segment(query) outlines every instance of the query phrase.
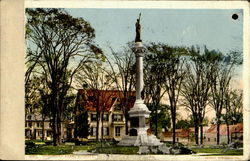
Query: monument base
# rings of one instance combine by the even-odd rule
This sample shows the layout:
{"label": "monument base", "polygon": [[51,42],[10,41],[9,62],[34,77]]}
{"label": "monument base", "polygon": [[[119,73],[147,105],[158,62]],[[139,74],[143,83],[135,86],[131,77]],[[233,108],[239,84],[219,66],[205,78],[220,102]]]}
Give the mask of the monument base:
{"label": "monument base", "polygon": [[158,146],[164,144],[162,143],[157,139],[155,135],[139,135],[137,136],[124,136],[122,140],[116,145],[121,146]]}

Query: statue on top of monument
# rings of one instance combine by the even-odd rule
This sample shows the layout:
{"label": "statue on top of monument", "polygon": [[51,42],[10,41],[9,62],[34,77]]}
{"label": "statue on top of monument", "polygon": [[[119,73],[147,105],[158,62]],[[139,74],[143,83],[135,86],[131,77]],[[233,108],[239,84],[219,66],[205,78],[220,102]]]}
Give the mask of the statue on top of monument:
{"label": "statue on top of monument", "polygon": [[136,33],[135,42],[142,42],[140,35],[141,37],[141,29],[140,20],[141,14],[140,12],[139,17],[137,20],[136,25],[135,23],[136,29]]}

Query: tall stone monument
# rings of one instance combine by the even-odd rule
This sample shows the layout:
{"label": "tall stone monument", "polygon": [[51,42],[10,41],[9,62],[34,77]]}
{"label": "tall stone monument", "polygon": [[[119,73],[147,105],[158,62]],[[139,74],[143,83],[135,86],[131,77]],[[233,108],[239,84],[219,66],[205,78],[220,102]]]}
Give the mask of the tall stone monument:
{"label": "tall stone monument", "polygon": [[145,48],[142,43],[141,36],[141,29],[140,20],[141,14],[140,14],[135,25],[136,27],[136,32],[135,45],[133,49],[134,54],[135,52],[136,60],[136,100],[134,105],[128,113],[129,113],[130,123],[129,136],[125,136],[118,144],[118,145],[127,146],[156,146],[161,145],[160,141],[153,135],[149,135],[147,134],[147,130],[149,127],[149,116],[150,112],[144,102],[141,96],[143,89],[144,84],[143,81],[143,57],[145,52]]}

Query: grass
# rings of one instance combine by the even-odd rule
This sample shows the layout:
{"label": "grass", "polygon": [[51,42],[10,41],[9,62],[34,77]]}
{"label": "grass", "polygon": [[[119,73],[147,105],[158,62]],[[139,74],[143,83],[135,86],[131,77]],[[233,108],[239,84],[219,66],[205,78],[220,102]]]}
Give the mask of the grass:
{"label": "grass", "polygon": [[191,150],[195,151],[197,153],[208,153],[213,154],[217,155],[215,154],[222,155],[243,155],[243,150],[239,150],[231,149],[225,152],[222,151],[225,149],[211,148],[191,148]]}
{"label": "grass", "polygon": [[[77,146],[73,145],[61,145],[56,147],[52,145],[46,145],[44,141],[38,140],[32,140],[30,141],[26,141],[26,143],[34,142],[32,143],[34,144],[27,144],[25,151],[26,155],[64,155],[71,154],[75,151],[85,150],[90,151],[94,151],[98,153],[105,154],[123,154],[128,155],[133,154],[137,154],[138,150],[139,150],[138,147],[117,146],[113,145],[114,146],[107,146],[101,147],[101,143],[99,142],[90,142],[86,144],[88,145],[81,145]],[[214,156],[218,155],[243,155],[243,150],[231,149],[225,152],[223,152],[224,149],[219,148],[215,148],[203,147],[205,148],[190,147],[190,149],[199,154],[200,153],[204,153],[210,156],[210,155]]]}
{"label": "grass", "polygon": [[98,147],[96,148],[96,152],[104,154],[124,154],[126,155],[137,154],[137,153],[139,149],[138,147],[134,147],[122,146],[112,146],[114,147],[110,146],[112,147]]}
{"label": "grass", "polygon": [[[61,145],[54,147],[56,146],[50,145],[45,145],[47,144],[40,142],[42,141],[37,141],[36,140],[35,145],[26,146],[25,150],[25,154],[28,155],[62,155],[71,154],[75,151],[86,150],[91,150],[95,148],[100,146],[100,143],[91,143],[87,145],[76,146],[74,145]],[[27,141],[30,142],[32,141]]]}

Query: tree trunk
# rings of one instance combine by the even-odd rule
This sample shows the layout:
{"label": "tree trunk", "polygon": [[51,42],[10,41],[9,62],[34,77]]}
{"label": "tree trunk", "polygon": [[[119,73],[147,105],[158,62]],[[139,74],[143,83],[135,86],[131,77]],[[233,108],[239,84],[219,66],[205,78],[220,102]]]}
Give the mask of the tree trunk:
{"label": "tree trunk", "polygon": [[103,131],[104,133],[103,124],[103,111],[101,114],[101,146],[103,146]]}
{"label": "tree trunk", "polygon": [[96,141],[99,141],[99,124],[100,118],[99,114],[100,116],[99,111],[97,111],[97,116],[96,114],[97,119],[97,123],[96,126],[97,124],[96,129]]}
{"label": "tree trunk", "polygon": [[45,117],[43,117],[42,120],[42,141],[44,141],[45,135],[45,128],[44,127]]}
{"label": "tree trunk", "polygon": [[202,146],[203,142],[203,126],[201,122],[200,127],[200,143]]}
{"label": "tree trunk", "polygon": [[156,110],[155,112],[156,112],[155,125],[155,135],[157,138],[158,134],[158,114],[157,105],[156,108],[155,106]]}
{"label": "tree trunk", "polygon": [[175,143],[176,134],[176,130],[175,132],[176,128],[176,121],[175,123],[176,119],[176,115],[174,112],[172,115],[172,119],[173,131],[172,129],[173,133],[173,145],[175,145],[176,141]]}
{"label": "tree trunk", "polygon": [[229,128],[229,124],[227,122],[227,142],[229,145],[230,141]]}
{"label": "tree trunk", "polygon": [[127,136],[129,134],[128,125],[128,121],[129,117],[128,112],[125,108],[125,131]]}
{"label": "tree trunk", "polygon": [[217,126],[217,145],[221,144],[220,143],[220,123],[218,123]]}
{"label": "tree trunk", "polygon": [[198,135],[199,131],[199,127],[198,123],[195,123],[195,141],[196,145],[199,145],[199,136]]}
{"label": "tree trunk", "polygon": [[52,125],[53,139],[53,145],[56,146],[58,145],[57,140],[57,130],[56,126],[57,122],[56,119],[56,115],[57,114],[53,113]]}

